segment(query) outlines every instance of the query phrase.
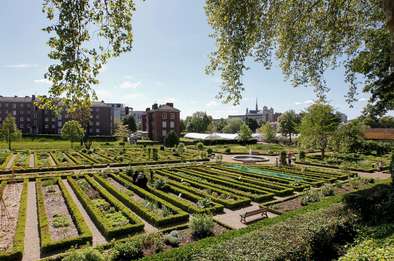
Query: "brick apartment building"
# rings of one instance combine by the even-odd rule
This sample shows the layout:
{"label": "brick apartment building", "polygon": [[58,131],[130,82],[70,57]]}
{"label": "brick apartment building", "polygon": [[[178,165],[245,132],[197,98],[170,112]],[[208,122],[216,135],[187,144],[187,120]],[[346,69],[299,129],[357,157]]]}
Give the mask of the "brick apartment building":
{"label": "brick apartment building", "polygon": [[142,116],[142,124],[143,130],[148,132],[148,135],[151,140],[163,142],[166,136],[173,130],[179,137],[180,133],[180,110],[176,109],[172,103],[168,103],[161,105],[155,104],[152,105],[152,108],[146,108],[146,114]]}
{"label": "brick apartment building", "polygon": [[[17,97],[18,96],[10,97],[6,97],[0,96],[0,127],[3,120],[10,114],[15,117],[17,126],[21,130],[23,134],[33,135],[42,134],[51,134],[55,135],[59,134],[64,123],[70,119],[66,113],[61,113],[57,116],[53,111],[40,109],[33,104],[37,97],[33,96]],[[111,136],[113,132],[113,110],[111,106],[103,102],[94,102],[91,108],[91,117],[87,131],[89,136]]]}

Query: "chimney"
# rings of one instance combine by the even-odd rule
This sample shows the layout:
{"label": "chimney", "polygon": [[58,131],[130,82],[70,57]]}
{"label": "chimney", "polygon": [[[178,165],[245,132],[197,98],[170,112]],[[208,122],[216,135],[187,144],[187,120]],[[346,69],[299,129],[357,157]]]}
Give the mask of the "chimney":
{"label": "chimney", "polygon": [[159,109],[158,108],[158,104],[156,103],[152,105],[152,109],[155,110]]}
{"label": "chimney", "polygon": [[166,105],[170,107],[173,107],[173,103],[167,102]]}

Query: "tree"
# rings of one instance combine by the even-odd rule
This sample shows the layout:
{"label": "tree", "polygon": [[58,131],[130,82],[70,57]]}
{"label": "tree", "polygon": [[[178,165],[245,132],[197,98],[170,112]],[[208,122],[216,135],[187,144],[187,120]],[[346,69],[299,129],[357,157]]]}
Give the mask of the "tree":
{"label": "tree", "polygon": [[184,143],[180,142],[177,146],[177,149],[176,150],[178,155],[182,157],[183,157],[183,155],[186,149],[186,147]]}
{"label": "tree", "polygon": [[15,118],[10,114],[3,120],[2,125],[0,131],[0,137],[5,140],[7,141],[9,150],[11,150],[11,142],[14,140],[19,139],[22,135],[21,131],[17,128]]}
{"label": "tree", "polygon": [[212,121],[212,117],[207,115],[205,112],[194,112],[193,115],[186,118],[186,127],[187,131],[192,132],[197,132],[199,133],[206,132],[209,125]]}
{"label": "tree", "polygon": [[263,126],[260,127],[259,132],[264,138],[267,142],[272,142],[274,141],[276,136],[276,132],[275,130],[270,123],[266,122]]}
{"label": "tree", "polygon": [[165,138],[164,142],[165,146],[169,147],[173,147],[179,143],[179,138],[175,132],[174,131],[170,131],[166,137]]}
{"label": "tree", "polygon": [[[358,85],[353,74],[360,72],[365,75],[371,74],[380,75],[374,73],[374,68],[382,67],[381,72],[388,72],[387,64],[390,47],[390,35],[388,30],[385,26],[385,16],[381,7],[381,0],[372,0],[360,1],[356,0],[342,1],[335,0],[293,1],[277,1],[257,0],[243,1],[231,0],[225,1],[207,0],[205,8],[208,18],[208,22],[213,29],[212,37],[216,40],[216,50],[212,53],[210,64],[206,69],[207,73],[221,72],[222,88],[218,96],[226,102],[239,103],[244,89],[241,78],[247,68],[246,62],[250,58],[264,65],[268,70],[271,66],[274,54],[279,61],[282,71],[295,87],[302,86],[312,86],[319,97],[323,97],[328,89],[325,82],[324,74],[327,70],[340,65],[344,65],[347,79],[349,83],[349,102],[354,100],[357,90],[357,86],[368,83],[368,79]],[[370,106],[381,105],[393,105],[394,83],[394,74],[384,74],[393,78],[382,77],[388,81],[377,82],[364,90],[372,94],[372,100],[376,99],[376,103],[371,102]],[[379,33],[380,37],[375,40],[373,35]],[[375,43],[376,48],[372,48]]]}
{"label": "tree", "polygon": [[93,86],[98,84],[98,74],[111,57],[116,57],[131,50],[133,41],[131,20],[135,8],[133,0],[95,0],[89,1],[73,0],[45,0],[42,9],[50,24],[42,29],[50,35],[48,43],[51,50],[48,55],[50,59],[58,61],[48,67],[48,71],[45,76],[52,84],[49,90],[49,97],[39,97],[40,106],[55,110],[59,106],[58,99],[62,101],[61,105],[71,111],[82,108],[89,108],[92,100],[96,98]]}
{"label": "tree", "polygon": [[338,152],[349,153],[353,153],[357,152],[362,148],[363,136],[363,132],[365,128],[361,120],[354,120],[344,124],[340,125],[333,135],[331,142],[334,151]]}
{"label": "tree", "polygon": [[133,116],[131,115],[129,116],[124,118],[123,121],[123,125],[126,125],[129,131],[134,132],[136,132],[137,128],[137,125],[135,120]]}
{"label": "tree", "polygon": [[245,142],[251,139],[252,135],[252,131],[251,130],[248,126],[247,124],[243,123],[242,123],[240,127],[239,138],[239,139],[241,142]]}
{"label": "tree", "polygon": [[252,132],[256,132],[256,129],[259,128],[259,124],[258,123],[255,119],[247,118],[245,121],[245,122],[252,131]]}
{"label": "tree", "polygon": [[127,140],[129,133],[129,129],[128,131],[127,125],[123,124],[118,124],[115,130],[114,136],[119,140],[119,141],[124,142]]}
{"label": "tree", "polygon": [[185,131],[186,129],[186,125],[185,120],[181,119],[180,122],[180,131],[181,133]]}
{"label": "tree", "polygon": [[336,116],[331,106],[327,104],[322,102],[318,102],[310,106],[307,110],[302,119],[300,129],[300,138],[299,140],[302,146],[306,148],[319,149],[321,152],[321,158],[324,159],[326,150],[330,139],[334,134],[339,124],[339,120]]}
{"label": "tree", "polygon": [[294,111],[295,110],[290,110],[285,112],[280,116],[278,120],[279,124],[279,132],[284,136],[289,137],[290,144],[292,141],[292,134],[297,134],[298,132],[298,128],[300,123],[300,119],[299,118]]}
{"label": "tree", "polygon": [[223,129],[223,132],[226,133],[238,133],[242,124],[243,123],[241,119],[237,118],[233,118],[228,120],[226,125]]}
{"label": "tree", "polygon": [[62,138],[69,140],[70,140],[71,144],[71,149],[73,146],[73,142],[75,141],[79,141],[83,138],[85,130],[84,132],[84,130],[79,122],[75,120],[69,120],[71,121],[67,121],[63,126],[61,130],[61,134]]}

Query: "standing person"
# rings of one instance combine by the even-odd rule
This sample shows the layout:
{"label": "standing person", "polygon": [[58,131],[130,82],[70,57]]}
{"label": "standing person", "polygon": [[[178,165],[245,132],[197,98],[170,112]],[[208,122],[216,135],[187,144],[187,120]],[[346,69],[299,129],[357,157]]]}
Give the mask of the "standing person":
{"label": "standing person", "polygon": [[291,152],[289,152],[288,155],[288,165],[291,166],[292,156]]}
{"label": "standing person", "polygon": [[275,166],[278,167],[279,167],[279,161],[277,156],[275,159]]}

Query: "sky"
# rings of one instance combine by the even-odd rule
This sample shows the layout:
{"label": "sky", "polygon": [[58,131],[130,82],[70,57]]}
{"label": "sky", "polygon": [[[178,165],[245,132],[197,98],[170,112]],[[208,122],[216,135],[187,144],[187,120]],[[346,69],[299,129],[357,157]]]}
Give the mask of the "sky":
{"label": "sky", "polygon": [[[245,89],[241,103],[237,106],[225,104],[215,98],[220,89],[220,75],[209,76],[204,73],[204,68],[209,62],[208,56],[214,49],[215,44],[213,39],[209,37],[211,31],[204,10],[204,0],[150,0],[146,1],[136,0],[137,8],[133,19],[134,43],[132,51],[110,61],[104,68],[99,77],[100,83],[95,88],[100,101],[123,103],[137,110],[143,110],[155,103],[173,102],[180,111],[182,119],[196,111],[204,111],[215,118],[226,117],[230,114],[244,113],[247,108],[254,108],[257,98],[259,106],[273,107],[275,111],[281,112],[291,109],[302,111],[312,103],[315,97],[311,88],[295,88],[286,80],[277,64],[270,70],[265,70],[261,64],[249,63],[250,70],[245,73],[243,80]],[[47,68],[53,62],[48,57],[49,47],[45,44],[50,36],[41,30],[47,23],[45,16],[41,11],[42,0],[2,0],[2,7],[0,11],[0,32],[2,36],[0,43],[0,96],[23,96],[35,94],[46,94],[51,84],[43,78]],[[343,68],[326,73],[327,84],[331,89],[328,95],[328,100],[335,109],[347,114],[350,119],[359,115],[368,98],[364,93],[359,96],[360,100],[354,104],[354,108],[349,108],[344,97],[347,91]]]}

